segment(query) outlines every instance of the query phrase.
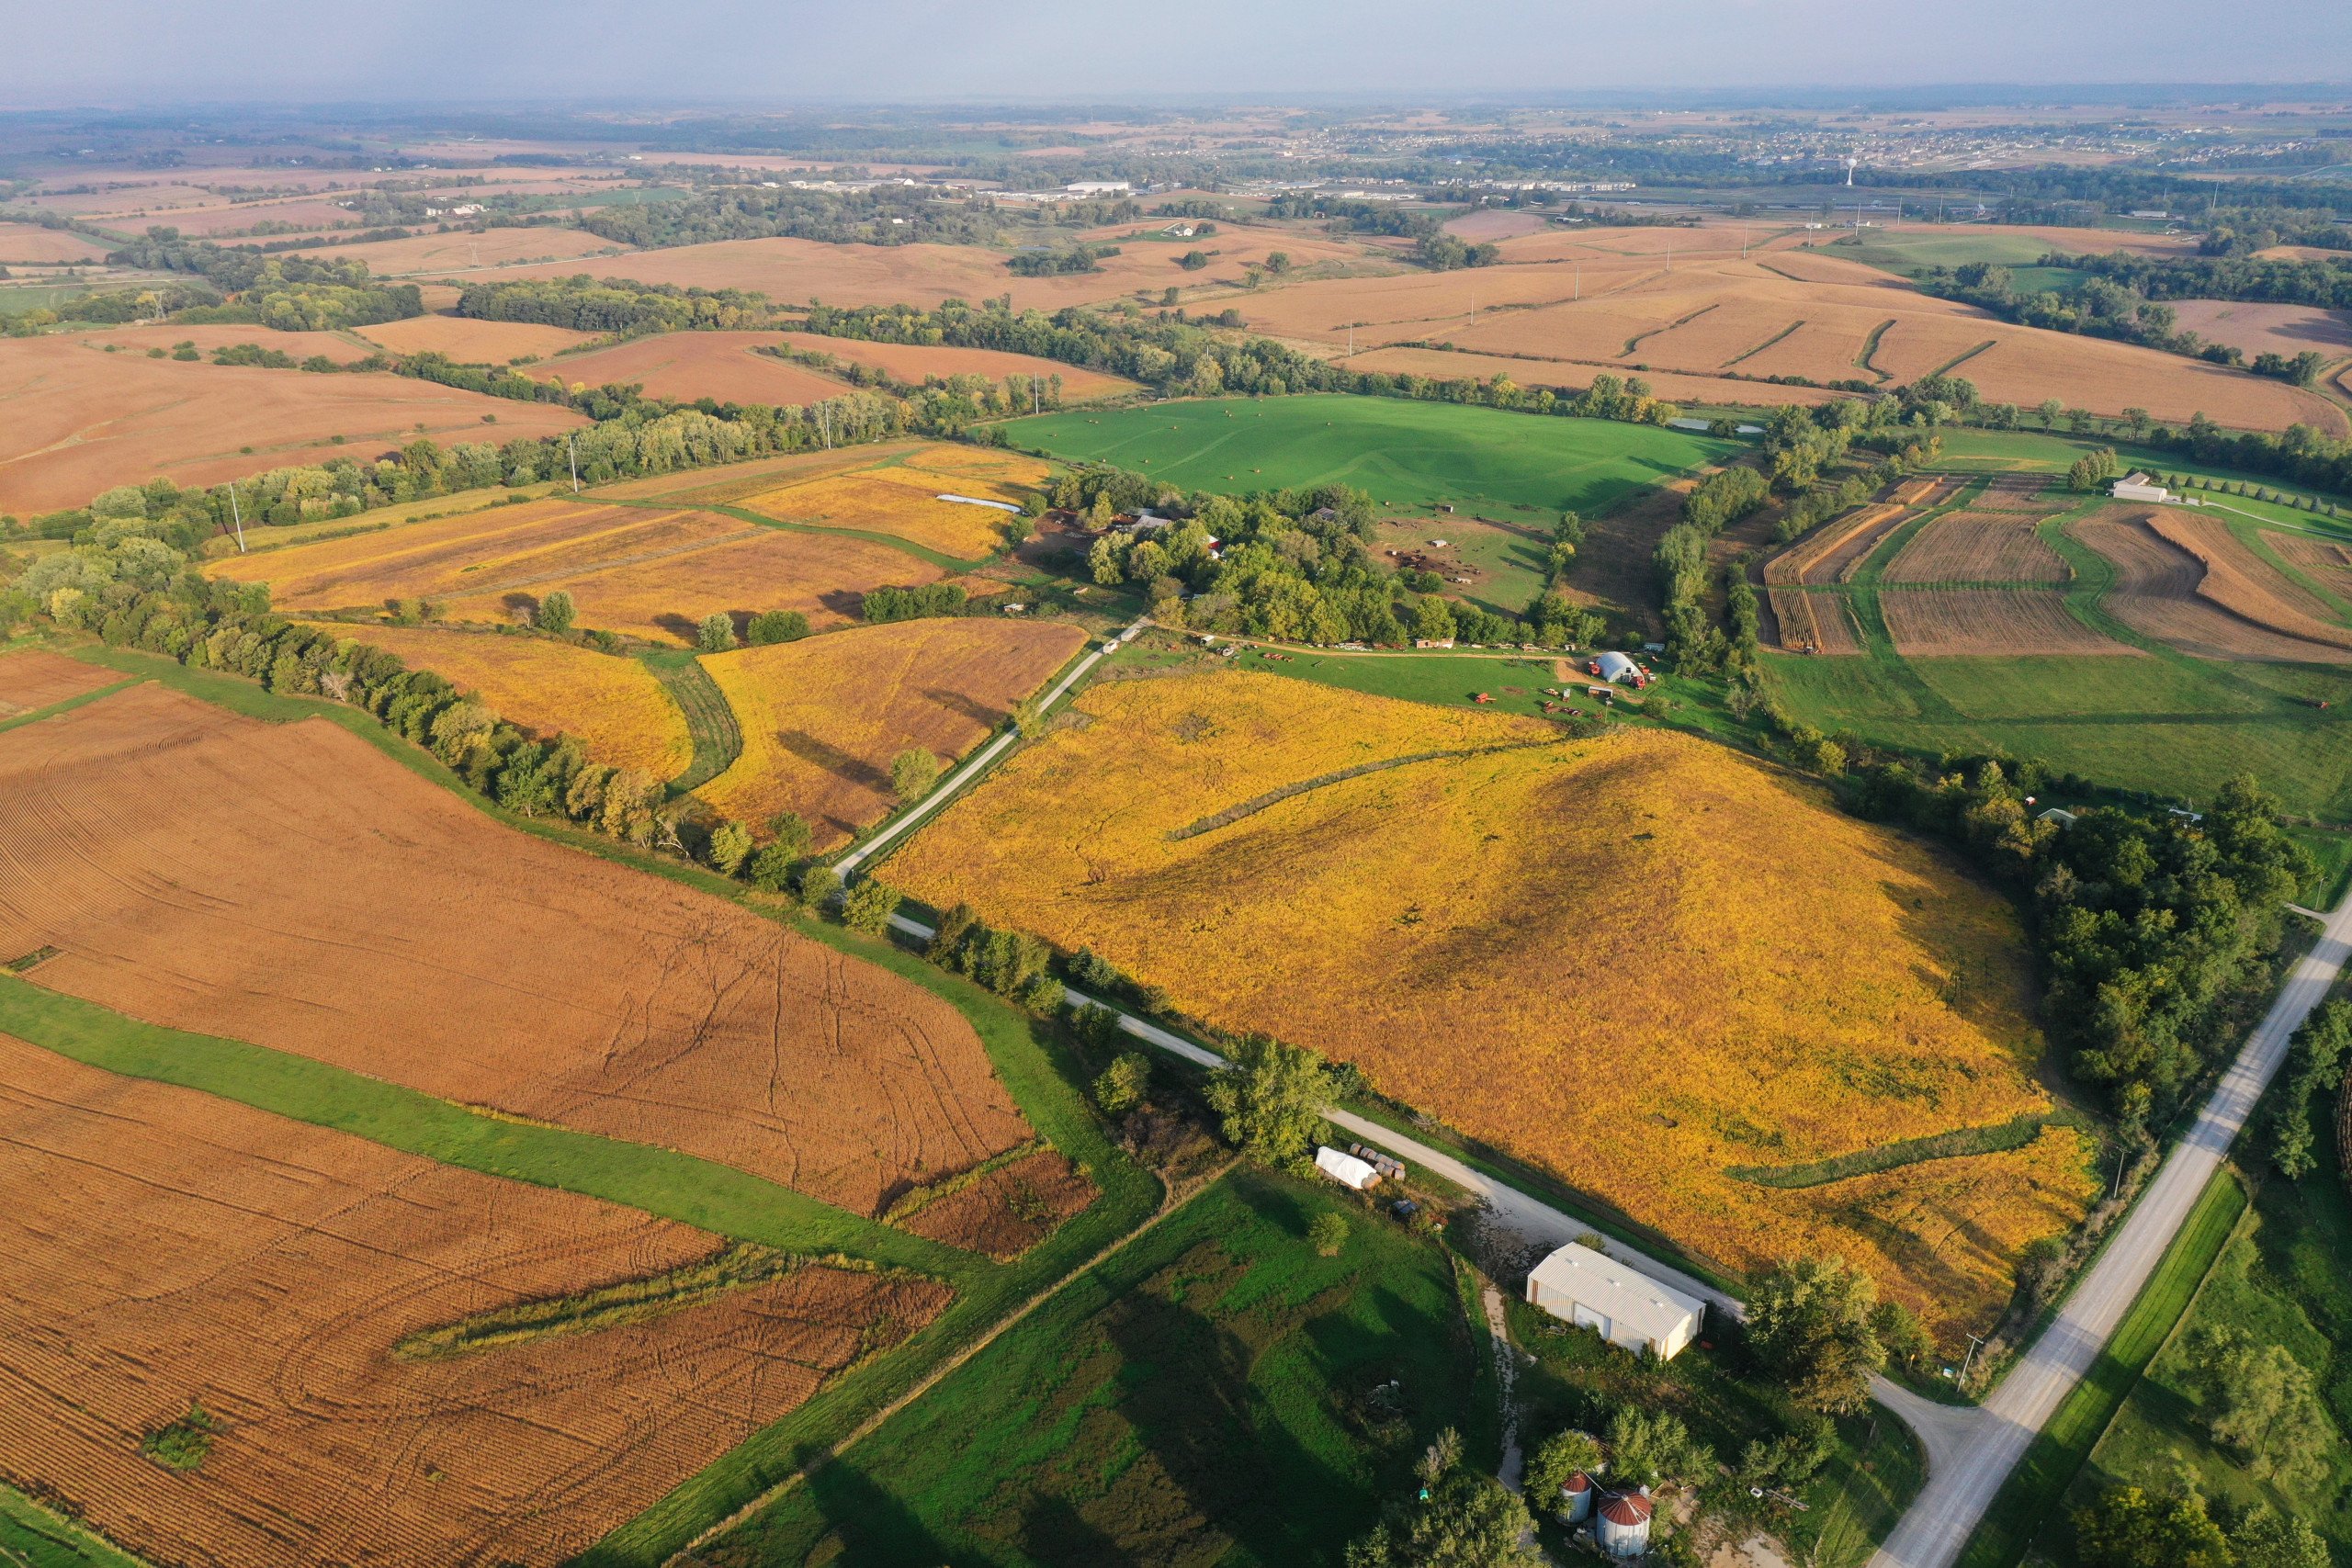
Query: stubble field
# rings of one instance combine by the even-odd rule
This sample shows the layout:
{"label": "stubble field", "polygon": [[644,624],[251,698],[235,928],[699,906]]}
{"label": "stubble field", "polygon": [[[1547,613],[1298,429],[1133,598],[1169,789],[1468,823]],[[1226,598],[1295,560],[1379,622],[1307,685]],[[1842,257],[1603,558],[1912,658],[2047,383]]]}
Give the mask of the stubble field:
{"label": "stubble field", "polygon": [[16,717],[99,689],[121,678],[113,671],[36,648],[0,655],[0,720]]}
{"label": "stubble field", "polygon": [[729,769],[695,792],[720,813],[751,825],[763,838],[769,818],[784,809],[799,813],[815,830],[817,850],[831,850],[894,808],[888,769],[898,752],[915,746],[950,761],[971,750],[1077,651],[1085,634],[1070,623],[967,618],[921,620],[847,629],[800,641],[709,656],[701,660],[737,716],[743,736],[743,753]]}
{"label": "stubble field", "polygon": [[2052,1126],[2033,1145],[1804,1188],[1762,1186],[1731,1170],[1799,1164],[2052,1109],[2034,1075],[2042,1052],[2015,918],[1917,844],[1840,816],[1806,785],[1700,741],[1653,730],[1571,743],[1538,721],[1451,711],[1227,672],[1099,685],[1080,700],[1077,720],[1016,757],[899,853],[883,874],[937,906],[969,899],[986,919],[1033,930],[1069,950],[1086,943],[1132,976],[1167,988],[1179,1010],[1230,1031],[1260,1030],[1361,1065],[1382,1090],[1545,1168],[1607,1206],[1734,1271],[1796,1252],[1844,1252],[1943,1331],[1998,1307],[2020,1248],[2079,1218],[2091,1185],[2075,1133]]}
{"label": "stubble field", "polygon": [[1090,401],[1135,391],[1138,387],[1117,377],[1027,355],[978,348],[883,343],[801,333],[777,333],[781,342],[799,350],[829,355],[841,361],[882,371],[897,380],[919,385],[929,379],[977,374],[996,382],[1014,374],[1029,376],[1041,383],[1059,376],[1066,402]]}
{"label": "stubble field", "polygon": [[[829,1375],[929,1322],[949,1295],[934,1282],[813,1267],[650,1320],[430,1359],[393,1353],[411,1334],[691,1264],[718,1249],[719,1237],[583,1197],[463,1171],[179,1088],[116,1077],[0,1035],[0,1182],[11,1195],[0,1228],[10,1266],[0,1308],[0,1465],[152,1561],[253,1568],[381,1562],[554,1563],[572,1556],[819,1389]],[[212,1430],[194,1466],[179,1471],[141,1451],[143,1441],[199,1410]]]}
{"label": "stubble field", "polygon": [[431,314],[356,329],[358,335],[393,354],[440,353],[460,363],[501,365],[526,356],[544,357],[593,340],[595,334],[537,323],[481,321],[444,314]]}
{"label": "stubble field", "polygon": [[2352,661],[2352,650],[2339,641],[2312,641],[2296,634],[2305,622],[2251,584],[2226,581],[2216,594],[2205,591],[2212,573],[2197,554],[2168,538],[2155,525],[2171,514],[2144,508],[2109,507],[2068,525],[2068,532],[2104,558],[2115,571],[2115,582],[2101,598],[2100,606],[2140,633],[2187,653],[2208,659],[2335,663]]}
{"label": "stubble field", "polygon": [[688,403],[706,397],[723,402],[799,405],[823,401],[850,390],[849,384],[787,360],[755,351],[782,343],[782,333],[761,332],[695,332],[650,335],[569,356],[532,370],[534,377],[590,385],[637,384],[650,396]]}
{"label": "stubble field", "polygon": [[0,857],[15,869],[14,890],[0,910],[0,947],[10,958],[55,947],[30,979],[152,1023],[240,1040],[347,1067],[452,1101],[679,1150],[746,1170],[862,1213],[877,1213],[899,1190],[966,1170],[1031,1135],[967,1021],[941,998],[725,902],[510,831],[345,730],[322,722],[266,726],[150,684],[15,731],[0,752]]}

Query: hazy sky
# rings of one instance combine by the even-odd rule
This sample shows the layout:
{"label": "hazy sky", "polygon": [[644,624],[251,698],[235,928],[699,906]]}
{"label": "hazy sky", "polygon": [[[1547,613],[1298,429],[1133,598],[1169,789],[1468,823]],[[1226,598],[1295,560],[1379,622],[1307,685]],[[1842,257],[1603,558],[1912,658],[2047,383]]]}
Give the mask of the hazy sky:
{"label": "hazy sky", "polygon": [[1335,94],[1343,96],[1591,89],[1991,83],[2352,81],[2352,7],[2335,0],[17,0],[0,36],[0,107],[247,100],[454,99],[473,101],[893,99]]}

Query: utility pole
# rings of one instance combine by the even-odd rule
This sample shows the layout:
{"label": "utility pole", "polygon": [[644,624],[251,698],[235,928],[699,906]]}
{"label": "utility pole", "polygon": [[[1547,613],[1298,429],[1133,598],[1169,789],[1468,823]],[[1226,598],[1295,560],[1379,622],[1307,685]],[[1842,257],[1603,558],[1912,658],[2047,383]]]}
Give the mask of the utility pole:
{"label": "utility pole", "polygon": [[580,484],[576,451],[576,435],[568,432],[567,440],[570,460],[572,492],[576,495],[580,489]]}
{"label": "utility pole", "polygon": [[240,554],[245,553],[245,546],[242,530],[241,508],[238,502],[235,483],[233,479],[229,486],[232,507],[232,519],[235,529],[235,535]]}
{"label": "utility pole", "polygon": [[1984,1343],[1982,1338],[1972,1334],[1969,1337],[1971,1340],[1971,1348],[1956,1381],[1957,1384],[1963,1387],[1974,1355]]}

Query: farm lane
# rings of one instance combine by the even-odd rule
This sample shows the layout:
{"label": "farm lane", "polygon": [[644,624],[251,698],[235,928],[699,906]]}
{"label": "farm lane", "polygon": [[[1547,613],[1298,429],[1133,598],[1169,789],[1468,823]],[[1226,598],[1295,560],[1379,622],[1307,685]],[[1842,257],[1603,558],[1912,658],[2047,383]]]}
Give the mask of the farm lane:
{"label": "farm lane", "polygon": [[1948,1461],[1939,1461],[1932,1449],[1928,1482],[1872,1561],[1870,1568],[1950,1568],[2033,1439],[2089,1370],[2169,1247],[2282,1062],[2291,1035],[2335,982],[2352,953],[2352,895],[2326,918],[2320,941],[2296,965],[2272,1007],[2137,1205],[2061,1311],[1980,1409],[1937,1419],[1945,1428],[1967,1421],[1964,1446]]}
{"label": "farm lane", "polygon": [[[946,774],[932,793],[834,863],[834,868],[846,883],[863,863],[926,818],[967,783],[982,774],[1019,737],[1009,728],[989,740],[960,766]],[[1049,708],[1085,677],[1114,646],[1132,640],[1148,623],[1141,617],[1120,633],[1091,648],[1038,702],[1039,712]]]}

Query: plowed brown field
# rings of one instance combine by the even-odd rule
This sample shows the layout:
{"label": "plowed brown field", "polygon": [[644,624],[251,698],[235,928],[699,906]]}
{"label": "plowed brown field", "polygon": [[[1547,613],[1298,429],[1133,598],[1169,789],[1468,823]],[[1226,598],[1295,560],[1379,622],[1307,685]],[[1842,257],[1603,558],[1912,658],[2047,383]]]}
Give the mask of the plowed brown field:
{"label": "plowed brown field", "polygon": [[920,585],[942,579],[940,568],[888,546],[847,536],[778,529],[713,513],[638,506],[606,506],[550,499],[214,562],[212,576],[270,581],[277,608],[295,611],[375,608],[396,597],[430,597],[448,620],[487,625],[508,624],[558,587],[573,593],[581,625],[663,641],[692,643],[698,620],[711,613],[748,614],[768,609],[799,609],[818,626],[849,620],[863,591],[886,584]]}
{"label": "plowed brown field", "polygon": [[331,260],[347,258],[361,261],[376,275],[391,276],[429,274],[461,277],[472,271],[543,260],[575,262],[572,271],[597,271],[596,265],[578,258],[615,256],[634,250],[628,245],[580,231],[553,227],[492,228],[483,231],[419,234],[408,238],[330,246],[311,254]]}
{"label": "plowed brown field", "polygon": [[395,354],[439,353],[461,363],[503,364],[526,356],[544,357],[593,340],[595,334],[537,323],[481,321],[442,314],[429,314],[357,330],[358,335]]}
{"label": "plowed brown field", "polygon": [[2277,529],[2265,535],[2269,544],[2284,558],[2309,573],[2340,596],[2352,595],[2352,547],[2337,542]]}
{"label": "plowed brown field", "polygon": [[885,817],[895,805],[888,770],[898,752],[919,746],[944,759],[958,758],[976,745],[1074,654],[1086,638],[1081,628],[1069,623],[954,617],[845,629],[802,641],[707,656],[702,661],[736,713],[744,741],[739,761],[696,792],[718,811],[759,829],[778,811],[795,810],[811,824],[819,851],[828,850]]}
{"label": "plowed brown field", "polygon": [[1030,1132],[962,1015],[924,989],[809,942],[731,904],[511,831],[332,723],[267,726],[148,685],[13,732],[0,752],[0,859],[11,875],[0,913],[0,953],[58,948],[32,979],[151,1021],[309,1055],[436,1095],[727,1163],[864,1213],[906,1185],[948,1176],[1023,1142]]}
{"label": "plowed brown field", "polygon": [[1878,601],[1895,650],[1907,656],[2007,654],[2127,655],[2139,651],[2104,637],[2074,618],[2064,608],[2063,593],[2053,590],[1984,588],[1980,589],[1923,589],[1883,592]]}
{"label": "plowed brown field", "polygon": [[2208,570],[2197,557],[2163,537],[2150,526],[2150,511],[2111,506],[2068,525],[2069,531],[2116,566],[2117,582],[2101,599],[2101,607],[2143,634],[2192,654],[2213,659],[2336,663],[2352,660],[2345,649],[2290,637],[2234,614],[2199,592]]}
{"label": "plowed brown field", "polygon": [[1966,510],[1944,514],[1928,523],[1896,553],[1885,570],[1883,581],[1890,583],[1982,581],[2064,582],[2071,574],[2063,558],[2035,534],[2036,518],[2021,513],[1993,513]]}
{"label": "plowed brown field", "polygon": [[[0,1035],[0,1472],[64,1503],[100,1531],[153,1561],[248,1568],[337,1568],[349,1564],[550,1564],[572,1556],[815,1392],[831,1373],[931,1320],[949,1295],[939,1284],[814,1268],[640,1324],[539,1339],[446,1359],[393,1359],[404,1337],[515,1303],[544,1300],[685,1264],[718,1249],[718,1237],[577,1195],[459,1170],[176,1087],[116,1077]],[[199,1468],[176,1472],[139,1451],[143,1436],[186,1415],[195,1401],[219,1426]]]}
{"label": "plowed brown field", "polygon": [[2179,330],[2195,332],[2207,340],[2238,348],[2250,358],[2263,353],[2276,353],[2290,357],[2312,350],[2332,359],[2352,352],[2352,311],[2324,309],[2316,306],[2196,299],[2170,301]]}
{"label": "plowed brown field", "polygon": [[1097,1190],[1086,1174],[1066,1156],[1048,1147],[987,1174],[977,1182],[926,1207],[903,1223],[908,1231],[947,1245],[1004,1259],[1014,1258],[1092,1201]]}
{"label": "plowed brown field", "polygon": [[[2049,397],[2112,415],[2133,404],[2176,424],[2201,411],[2227,425],[2279,429],[2299,421],[2339,435],[2352,429],[2341,408],[2313,392],[2211,364],[2120,343],[2011,325],[1969,307],[1905,289],[1882,274],[1792,252],[1677,259],[1669,269],[1660,250],[1635,254],[1593,254],[1445,273],[1318,279],[1263,289],[1232,301],[1254,329],[1297,340],[1369,349],[1417,342],[1626,371],[1804,376],[1821,382],[1854,378],[1909,381],[1948,367],[1974,381],[1986,400],[2031,406]],[[1546,376],[1530,363],[1513,378],[1535,385]],[[1569,243],[1569,237],[1544,235],[1524,243]],[[1781,394],[1760,385],[1752,397],[1769,401]]]}
{"label": "plowed brown field", "polygon": [[0,264],[50,265],[101,260],[109,249],[107,245],[79,234],[28,223],[0,222]]}
{"label": "plowed brown field", "polygon": [[1136,390],[1136,384],[1116,377],[1031,355],[984,349],[935,345],[888,344],[801,333],[779,333],[780,340],[800,350],[831,355],[839,360],[880,370],[896,379],[920,385],[927,378],[977,374],[997,381],[1016,373],[1042,381],[1059,376],[1065,401],[1085,401]]}
{"label": "plowed brown field", "polygon": [[[372,457],[371,445],[394,446],[424,434],[446,442],[544,435],[586,423],[584,417],[549,405],[521,403],[391,375],[321,375],[154,359],[129,353],[109,354],[72,337],[0,338],[0,511],[27,514],[83,504],[107,488],[164,476],[183,484],[215,483],[277,467],[323,461],[329,454]],[[233,335],[255,341],[266,334],[250,328]],[[349,451],[329,444],[338,434],[352,444]]]}
{"label": "plowed brown field", "polygon": [[783,334],[764,332],[684,332],[633,339],[617,345],[565,357],[530,372],[539,378],[559,378],[568,385],[640,384],[649,396],[686,402],[707,397],[724,402],[788,405],[819,402],[849,391],[848,384],[785,359],[754,352],[758,347],[781,344]]}
{"label": "plowed brown field", "polygon": [[2300,639],[2352,649],[2352,630],[2332,619],[2329,606],[2257,556],[2219,518],[2166,508],[2149,514],[2147,525],[2164,539],[2198,558],[2207,569],[2196,590],[2200,597],[2254,623]]}
{"label": "plowed brown field", "polygon": [[125,679],[119,671],[36,649],[0,655],[0,719],[15,717]]}

